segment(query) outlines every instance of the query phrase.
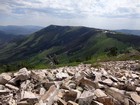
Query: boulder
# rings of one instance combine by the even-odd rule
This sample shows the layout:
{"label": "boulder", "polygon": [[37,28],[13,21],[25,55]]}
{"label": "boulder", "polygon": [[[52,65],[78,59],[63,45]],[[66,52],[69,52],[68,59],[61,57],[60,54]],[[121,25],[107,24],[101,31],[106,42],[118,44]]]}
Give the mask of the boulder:
{"label": "boulder", "polygon": [[123,103],[124,103],[125,95],[124,94],[124,90],[120,90],[116,88],[112,87],[108,88],[106,88],[105,92],[106,90],[106,94],[110,95],[117,100]]}
{"label": "boulder", "polygon": [[100,83],[102,83],[106,85],[111,86],[113,83],[114,82],[110,79],[105,79],[105,80]]}
{"label": "boulder", "polygon": [[59,90],[55,85],[52,85],[49,89],[45,94],[41,96],[39,100],[41,101],[42,99],[43,103],[47,103],[47,105],[52,105],[53,101],[54,103],[54,98],[57,94]]}
{"label": "boulder", "polygon": [[93,71],[92,73],[94,76],[93,80],[96,82],[101,81],[102,73]]}
{"label": "boulder", "polygon": [[0,84],[4,84],[8,83],[8,82],[11,78],[11,76],[10,75],[6,73],[2,73],[0,76]]}
{"label": "boulder", "polygon": [[70,76],[66,73],[60,72],[56,74],[56,78],[59,80],[65,79],[66,78]]}
{"label": "boulder", "polygon": [[84,77],[85,78],[82,78],[79,82],[80,84],[85,86],[90,90],[99,88],[98,83],[97,82],[93,82],[93,81]]}
{"label": "boulder", "polygon": [[30,71],[29,71],[25,68],[21,68],[23,69],[20,69],[18,73],[15,74],[15,80],[13,81],[22,81],[26,80],[30,78]]}
{"label": "boulder", "polygon": [[105,92],[100,89],[96,89],[94,92],[94,93],[96,96],[97,97],[105,97],[108,96],[104,93]]}
{"label": "boulder", "polygon": [[46,77],[45,73],[40,71],[36,72],[35,71],[31,71],[31,77],[35,80],[39,81],[43,81]]}
{"label": "boulder", "polygon": [[117,105],[119,104],[115,104],[112,98],[105,96],[107,97],[98,97],[96,100],[104,105]]}
{"label": "boulder", "polygon": [[80,91],[71,89],[72,90],[66,90],[63,98],[66,100],[64,101],[74,101],[80,97],[81,93]]}
{"label": "boulder", "polygon": [[126,86],[125,90],[130,91],[135,91],[136,90],[136,86],[133,84],[131,83],[133,82],[127,82],[127,84],[125,84],[125,88]]}
{"label": "boulder", "polygon": [[53,85],[55,85],[55,82],[49,82],[47,81],[43,83],[43,87],[47,90]]}
{"label": "boulder", "polygon": [[133,100],[134,101],[138,104],[140,104],[140,96],[137,94],[133,93],[132,92],[131,97]]}
{"label": "boulder", "polygon": [[20,101],[26,101],[31,104],[33,104],[38,102],[38,96],[35,94],[31,92],[27,91],[21,91],[20,96]]}
{"label": "boulder", "polygon": [[96,97],[94,93],[94,91],[84,91],[81,95],[78,100],[78,104],[81,105],[90,105],[93,99],[97,98]]}

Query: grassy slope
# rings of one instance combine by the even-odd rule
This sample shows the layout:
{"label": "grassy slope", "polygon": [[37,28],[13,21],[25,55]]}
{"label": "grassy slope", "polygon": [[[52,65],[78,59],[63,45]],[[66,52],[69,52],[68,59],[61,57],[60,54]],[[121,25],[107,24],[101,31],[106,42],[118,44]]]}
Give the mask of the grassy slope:
{"label": "grassy slope", "polygon": [[120,51],[124,50],[131,46],[135,47],[139,47],[140,45],[139,41],[140,37],[121,34],[117,34],[106,33],[105,34],[103,30],[98,30],[90,28],[82,27],[70,27],[50,26],[46,28],[33,34],[22,40],[8,44],[5,48],[0,50],[0,63],[6,62],[4,63],[8,64],[7,63],[21,64],[26,66],[26,65],[37,68],[42,68],[46,67],[49,62],[45,59],[46,55],[51,55],[56,54],[60,64],[66,64],[76,62],[84,61],[90,62],[95,61],[98,59],[108,59],[108,58],[104,52],[106,48],[114,47],[114,46],[118,48],[119,52]]}

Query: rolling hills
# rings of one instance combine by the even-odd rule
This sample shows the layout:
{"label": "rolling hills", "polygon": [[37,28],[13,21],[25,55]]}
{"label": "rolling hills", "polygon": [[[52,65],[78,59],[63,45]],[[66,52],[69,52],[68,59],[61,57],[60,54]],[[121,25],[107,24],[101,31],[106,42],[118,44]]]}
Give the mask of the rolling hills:
{"label": "rolling hills", "polygon": [[8,26],[0,26],[0,31],[2,31],[6,33],[6,34],[19,35],[28,35],[40,30],[40,29],[44,28],[40,26],[30,26],[32,25],[22,26],[10,25]]}
{"label": "rolling hills", "polygon": [[126,29],[122,29],[120,30],[115,30],[113,31],[120,32],[125,34],[129,34],[136,35],[140,36],[140,30],[132,30]]}
{"label": "rolling hills", "polygon": [[20,36],[8,34],[4,33],[6,32],[0,31],[0,49],[2,49],[3,45],[7,44],[12,41],[14,40],[18,40],[23,38],[25,36],[20,35]]}
{"label": "rolling hills", "polygon": [[139,55],[139,53],[136,49],[140,50],[139,49],[140,45],[140,37],[138,36],[122,34],[115,32],[107,30],[98,29],[78,26],[77,27],[71,26],[61,26],[51,25],[47,27],[28,36],[23,39],[17,40],[18,41],[13,41],[8,44],[2,49],[0,49],[0,63],[1,65],[14,64],[18,65],[19,64],[23,65],[25,64],[29,65],[33,67],[36,67],[40,65],[48,65],[51,59],[56,58],[60,65],[61,64],[66,64],[74,62],[79,62],[91,60],[98,56],[103,57],[107,54],[111,55],[113,53],[110,51],[117,51],[116,54],[121,53],[127,51],[127,49],[131,49]]}

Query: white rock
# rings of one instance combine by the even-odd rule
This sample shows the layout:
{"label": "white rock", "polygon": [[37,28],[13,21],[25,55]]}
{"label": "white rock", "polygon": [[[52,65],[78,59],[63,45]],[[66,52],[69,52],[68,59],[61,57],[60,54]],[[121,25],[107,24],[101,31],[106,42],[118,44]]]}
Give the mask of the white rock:
{"label": "white rock", "polygon": [[131,74],[132,78],[135,78],[133,79],[138,78],[139,78],[139,76],[135,74]]}
{"label": "white rock", "polygon": [[18,91],[19,89],[19,88],[10,84],[8,84],[4,85],[10,89]]}
{"label": "white rock", "polygon": [[94,92],[94,94],[98,97],[106,97],[107,96],[102,90],[98,89],[97,88]]}
{"label": "white rock", "polygon": [[11,76],[5,73],[2,73],[0,76],[0,84],[6,84],[11,78]]}
{"label": "white rock", "polygon": [[90,104],[95,97],[95,95],[93,91],[84,91],[81,95],[79,99],[77,100],[79,100],[78,104],[81,105],[86,105]]}
{"label": "white rock", "polygon": [[96,101],[93,101],[92,104],[95,105],[105,105],[101,103]]}
{"label": "white rock", "polygon": [[102,75],[107,76],[108,75],[107,71],[103,68],[101,68],[101,71]]}
{"label": "white rock", "polygon": [[20,69],[18,73],[15,74],[16,78],[15,76],[15,81],[19,80],[24,81],[22,80],[26,80],[30,78],[30,71],[29,71],[25,68],[21,68],[23,69]]}
{"label": "white rock", "polygon": [[125,97],[124,92],[124,90],[120,90],[116,88],[112,87],[110,88],[106,88],[106,94],[110,95],[121,102],[123,102]]}
{"label": "white rock", "polygon": [[140,105],[140,96],[134,93],[133,94],[132,92],[131,97],[137,104],[139,103]]}
{"label": "white rock", "polygon": [[10,92],[9,90],[0,90],[0,95],[6,94]]}
{"label": "white rock", "polygon": [[115,82],[118,82],[117,78],[116,78],[112,76],[110,76],[110,79]]}
{"label": "white rock", "polygon": [[136,87],[136,92],[140,93],[140,87]]}
{"label": "white rock", "polygon": [[42,81],[46,76],[44,72],[40,71],[36,72],[37,71],[31,71],[31,77],[35,80]]}
{"label": "white rock", "polygon": [[106,79],[102,82],[105,84],[111,86],[113,83],[114,82],[110,79]]}
{"label": "white rock", "polygon": [[21,94],[20,98],[21,96],[21,100],[37,100],[38,98],[34,93],[26,91],[22,91]]}
{"label": "white rock", "polygon": [[66,73],[60,72],[56,74],[56,78],[58,79],[61,79],[69,77],[70,76]]}

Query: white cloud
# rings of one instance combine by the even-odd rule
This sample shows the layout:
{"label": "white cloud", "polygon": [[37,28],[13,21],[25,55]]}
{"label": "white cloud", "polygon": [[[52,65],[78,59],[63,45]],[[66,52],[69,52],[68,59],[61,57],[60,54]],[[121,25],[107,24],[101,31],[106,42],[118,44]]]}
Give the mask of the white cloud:
{"label": "white cloud", "polygon": [[[104,28],[119,28],[119,22],[124,28],[129,26],[131,28],[136,27],[134,28],[138,28],[138,25],[140,25],[140,0],[4,0],[0,1],[0,17],[4,16],[2,14],[6,14],[10,17],[6,17],[4,20],[0,20],[4,23],[3,21],[5,20],[5,24],[12,23],[14,22],[18,24],[28,24],[26,23],[41,25],[49,24],[76,25],[82,25],[98,27]],[[132,24],[133,21],[133,26],[127,24]],[[10,21],[13,19],[13,22]],[[26,19],[26,22],[22,22],[25,21]],[[8,18],[11,17],[10,19]]]}

